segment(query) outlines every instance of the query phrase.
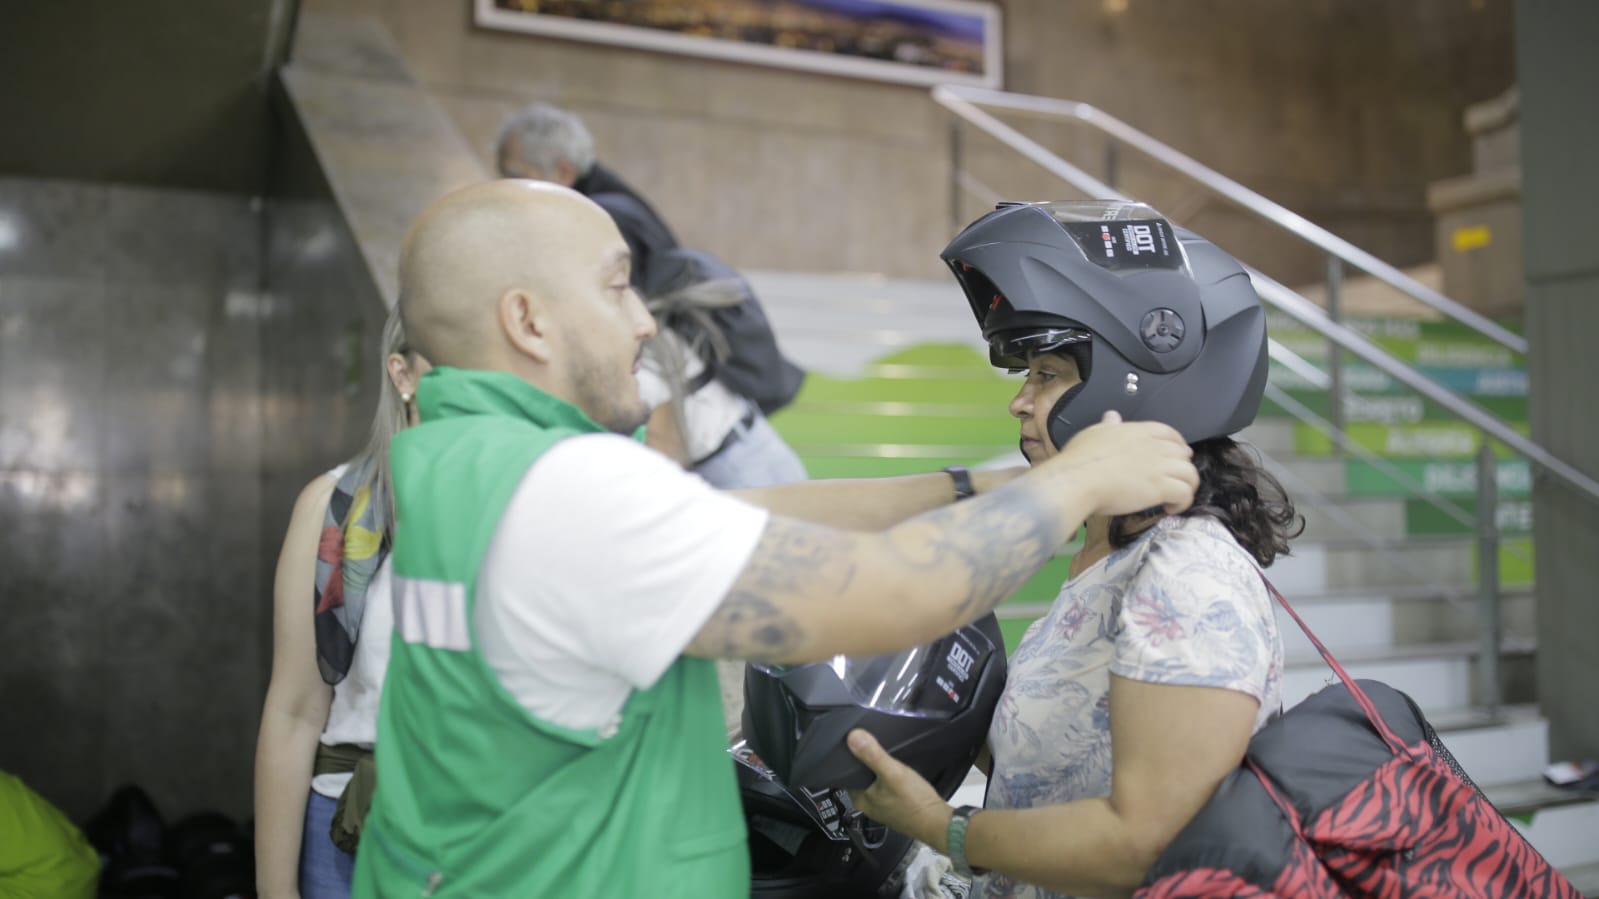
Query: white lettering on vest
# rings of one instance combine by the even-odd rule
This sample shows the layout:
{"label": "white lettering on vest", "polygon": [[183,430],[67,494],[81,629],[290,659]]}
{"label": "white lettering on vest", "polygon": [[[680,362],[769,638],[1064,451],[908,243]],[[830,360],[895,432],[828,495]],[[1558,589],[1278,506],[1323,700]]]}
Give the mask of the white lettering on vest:
{"label": "white lettering on vest", "polygon": [[397,629],[404,641],[443,650],[466,651],[471,647],[466,608],[465,586],[461,583],[394,577],[394,615]]}

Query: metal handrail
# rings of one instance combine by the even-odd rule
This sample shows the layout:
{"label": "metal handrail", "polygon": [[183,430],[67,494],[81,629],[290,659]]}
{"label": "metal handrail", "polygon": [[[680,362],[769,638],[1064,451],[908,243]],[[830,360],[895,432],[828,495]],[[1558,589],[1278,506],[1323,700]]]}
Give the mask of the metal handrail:
{"label": "metal handrail", "polygon": [[965,87],[941,86],[933,88],[934,101],[983,128],[1030,157],[1039,160],[993,130],[993,125],[1031,143],[1029,139],[977,108],[977,104],[1055,118],[1072,118],[1135,148],[1232,202],[1426,305],[1458,321],[1520,355],[1527,353],[1527,340],[1439,292],[1411,278],[1402,271],[1271,200],[1183,154],[1089,104],[1082,102]]}
{"label": "metal handrail", "polygon": [[[1479,322],[1479,331],[1524,354],[1526,341],[1335,237],[1299,217],[1086,104],[977,89],[940,86],[933,89],[934,100],[1088,196],[1106,199],[1131,199],[975,105],[981,103],[1042,114],[1077,118],[1143,150],[1160,149],[1157,158],[1187,160],[1180,170],[1218,190],[1225,185],[1229,199],[1252,198],[1247,206],[1265,214],[1274,209],[1314,230],[1299,234],[1314,243],[1316,235],[1326,235],[1317,245],[1376,276],[1380,267],[1394,276],[1382,279],[1434,308],[1457,317],[1466,323]],[[1411,368],[1355,331],[1329,318],[1320,308],[1291,289],[1251,267],[1246,266],[1262,299],[1356,356],[1510,448],[1594,501],[1599,503],[1599,482],[1558,458],[1481,407]],[[1340,253],[1341,245],[1354,253]],[[1114,122],[1115,133],[1106,127]]]}

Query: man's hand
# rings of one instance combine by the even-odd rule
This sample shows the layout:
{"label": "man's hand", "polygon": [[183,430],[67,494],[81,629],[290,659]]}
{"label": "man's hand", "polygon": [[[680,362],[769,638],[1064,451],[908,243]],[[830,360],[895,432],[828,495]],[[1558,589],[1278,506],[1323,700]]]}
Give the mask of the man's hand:
{"label": "man's hand", "polygon": [[849,791],[851,802],[867,817],[931,846],[941,852],[947,852],[946,836],[952,810],[931,785],[915,771],[889,755],[870,733],[856,728],[847,736],[847,744],[853,754],[877,775],[877,779],[865,790]]}
{"label": "man's hand", "polygon": [[1106,515],[1129,514],[1160,506],[1170,515],[1184,511],[1191,503],[1200,478],[1192,463],[1192,451],[1175,429],[1158,422],[1123,423],[1118,413],[1107,411],[1102,422],[1077,434],[1046,466],[1060,466],[1059,470],[1070,469],[1073,480],[1092,493],[1095,513]]}

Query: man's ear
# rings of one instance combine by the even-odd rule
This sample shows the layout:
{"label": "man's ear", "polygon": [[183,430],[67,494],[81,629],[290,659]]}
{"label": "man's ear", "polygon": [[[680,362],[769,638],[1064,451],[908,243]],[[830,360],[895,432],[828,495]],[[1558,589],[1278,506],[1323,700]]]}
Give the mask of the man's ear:
{"label": "man's ear", "polygon": [[503,333],[516,351],[541,363],[548,364],[551,359],[550,329],[555,321],[546,302],[540,297],[521,287],[504,292],[500,299],[497,308],[499,322]]}
{"label": "man's ear", "polygon": [[572,162],[563,159],[556,162],[554,168],[555,182],[567,187],[572,187],[578,179],[578,173]]}

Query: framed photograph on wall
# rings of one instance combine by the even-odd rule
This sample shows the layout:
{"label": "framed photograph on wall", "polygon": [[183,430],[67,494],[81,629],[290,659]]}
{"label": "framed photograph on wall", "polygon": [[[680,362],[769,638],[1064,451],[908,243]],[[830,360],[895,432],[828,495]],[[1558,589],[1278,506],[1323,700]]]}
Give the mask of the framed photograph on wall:
{"label": "framed photograph on wall", "polygon": [[481,27],[772,66],[920,85],[961,84],[997,88],[1002,86],[1001,16],[997,3],[980,0],[475,0],[475,23]]}

